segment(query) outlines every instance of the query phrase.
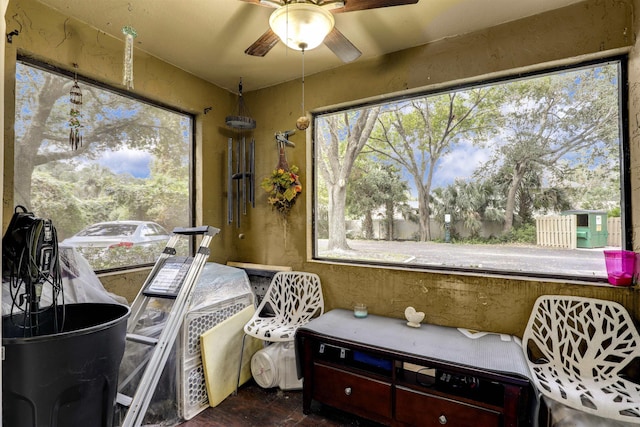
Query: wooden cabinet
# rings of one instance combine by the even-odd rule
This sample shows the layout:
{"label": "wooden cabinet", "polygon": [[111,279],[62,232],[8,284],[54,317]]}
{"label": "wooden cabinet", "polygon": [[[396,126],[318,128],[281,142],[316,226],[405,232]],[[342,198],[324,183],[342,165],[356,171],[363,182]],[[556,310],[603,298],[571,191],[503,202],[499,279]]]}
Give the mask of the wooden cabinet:
{"label": "wooden cabinet", "polygon": [[[506,341],[505,337],[492,341],[460,340],[456,328],[431,327],[435,329],[428,333],[415,331],[394,319],[376,317],[368,324],[365,319],[354,320],[347,310],[333,310],[297,331],[296,338],[299,373],[304,374],[303,411],[308,414],[313,400],[390,426],[521,427],[531,425],[532,391],[529,379],[520,372],[508,372],[514,366],[507,366],[502,370],[457,363],[457,358],[473,360],[476,356],[483,365],[485,358],[482,346],[492,344],[499,346]],[[498,354],[511,364],[513,358],[524,357],[517,340],[504,348],[490,348],[488,354]],[[452,357],[436,358],[440,354]],[[516,369],[521,369],[517,359]],[[442,345],[438,351],[438,339]],[[425,343],[421,340],[434,341]]]}

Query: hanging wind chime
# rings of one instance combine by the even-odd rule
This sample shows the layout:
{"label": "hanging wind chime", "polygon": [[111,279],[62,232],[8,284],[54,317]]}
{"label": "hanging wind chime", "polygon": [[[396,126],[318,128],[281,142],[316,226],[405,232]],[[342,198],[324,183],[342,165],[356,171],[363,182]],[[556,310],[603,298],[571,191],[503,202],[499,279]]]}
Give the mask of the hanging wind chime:
{"label": "hanging wind chime", "polygon": [[[82,97],[82,93],[77,80],[77,71],[74,75],[74,83],[71,88],[70,93],[70,102],[71,106],[70,111],[69,125],[70,129],[69,140],[72,149],[77,150],[79,146],[82,146],[82,133],[81,131],[82,125],[80,121],[81,115]],[[77,64],[74,64],[74,68],[77,68]]]}
{"label": "hanging wind chime", "polygon": [[133,89],[133,41],[137,36],[137,32],[133,27],[129,26],[125,26],[122,28],[122,32],[125,36],[125,48],[124,52],[123,75],[123,84],[127,90]]}
{"label": "hanging wind chime", "polygon": [[[247,215],[247,203],[255,208],[255,142],[253,137],[249,143],[247,152],[247,143],[244,132],[256,129],[256,121],[251,116],[244,102],[242,80],[240,78],[237,110],[235,114],[227,116],[225,120],[226,125],[238,132],[235,144],[236,148],[234,157],[234,137],[229,137],[228,142],[228,148],[227,165],[229,174],[227,192],[228,206],[228,223],[232,224],[234,217],[234,197],[236,201],[237,217],[237,228],[241,227],[241,214]],[[234,196],[234,182],[236,187]]]}

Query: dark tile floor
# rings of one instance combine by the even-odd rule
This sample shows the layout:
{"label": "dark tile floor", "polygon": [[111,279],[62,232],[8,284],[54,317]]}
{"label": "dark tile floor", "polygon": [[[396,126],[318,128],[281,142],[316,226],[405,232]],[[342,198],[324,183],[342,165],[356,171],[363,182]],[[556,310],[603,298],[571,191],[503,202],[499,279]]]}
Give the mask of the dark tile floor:
{"label": "dark tile floor", "polygon": [[319,426],[332,427],[348,427],[352,426],[369,427],[379,427],[380,425],[322,405],[316,402],[312,404],[311,414],[305,415],[302,410],[302,391],[283,391],[277,388],[263,389],[254,382],[250,381],[240,388],[237,395],[231,395],[214,408],[208,408],[192,419],[179,424],[180,427],[245,427],[258,426],[263,427],[290,426],[313,427]]}

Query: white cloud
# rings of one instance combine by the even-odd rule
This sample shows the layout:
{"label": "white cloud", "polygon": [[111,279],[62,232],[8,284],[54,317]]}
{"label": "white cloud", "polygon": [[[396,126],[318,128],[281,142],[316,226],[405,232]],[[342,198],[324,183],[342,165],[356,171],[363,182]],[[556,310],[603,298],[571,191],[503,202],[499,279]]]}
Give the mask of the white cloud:
{"label": "white cloud", "polygon": [[443,187],[453,183],[455,179],[468,179],[476,169],[488,160],[490,156],[490,150],[477,147],[470,144],[459,145],[454,151],[442,157],[438,163],[438,167],[435,172],[434,177],[434,187]]}
{"label": "white cloud", "polygon": [[149,176],[150,172],[150,161],[153,159],[150,153],[138,150],[130,149],[125,149],[117,151],[109,151],[104,153],[97,161],[100,165],[109,168],[113,173],[118,174],[128,173],[137,178],[145,178]]}

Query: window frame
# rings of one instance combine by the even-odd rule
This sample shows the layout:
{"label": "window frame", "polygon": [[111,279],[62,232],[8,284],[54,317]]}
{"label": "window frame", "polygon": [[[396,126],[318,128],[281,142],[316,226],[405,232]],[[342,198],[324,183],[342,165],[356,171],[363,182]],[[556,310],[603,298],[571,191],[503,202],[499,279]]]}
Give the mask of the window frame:
{"label": "window frame", "polygon": [[361,109],[393,102],[398,102],[422,96],[432,96],[462,90],[520,80],[559,72],[575,70],[580,68],[615,62],[619,63],[618,106],[619,115],[620,163],[620,208],[622,241],[621,248],[627,250],[633,250],[633,233],[631,227],[632,211],[630,161],[631,157],[630,150],[629,119],[628,54],[604,57],[554,66],[542,66],[534,71],[520,72],[516,71],[502,77],[473,79],[467,82],[446,84],[417,91],[411,91],[405,94],[391,94],[378,96],[369,101],[342,104],[338,107],[320,108],[312,112],[311,153],[311,179],[312,183],[311,206],[312,217],[311,226],[311,260],[328,263],[396,269],[398,268],[447,274],[468,274],[492,277],[513,277],[540,280],[558,280],[574,282],[607,283],[606,278],[586,276],[576,276],[557,273],[543,273],[527,271],[518,271],[431,265],[404,264],[385,262],[374,262],[363,260],[345,260],[318,256],[317,217],[318,213],[317,204],[318,200],[317,187],[319,181],[317,159],[316,123],[319,116],[350,110]]}
{"label": "window frame", "polygon": [[[165,102],[145,96],[133,91],[128,90],[82,75],[76,71],[63,68],[25,54],[17,54],[16,63],[22,63],[28,66],[71,79],[77,79],[79,83],[83,83],[133,100],[153,107],[162,109],[172,113],[185,116],[190,119],[189,158],[188,189],[189,193],[187,210],[189,215],[187,227],[194,227],[196,216],[196,134],[197,128],[195,114]],[[143,267],[151,267],[154,263],[148,263],[93,270],[97,274],[119,272],[134,270]],[[189,237],[188,250],[191,257],[196,251],[196,242],[193,237]],[[12,183],[15,179],[15,165],[12,174]],[[12,185],[11,192],[12,201],[14,199],[14,189]],[[171,235],[172,230],[166,230]],[[13,144],[15,146],[15,134]]]}

